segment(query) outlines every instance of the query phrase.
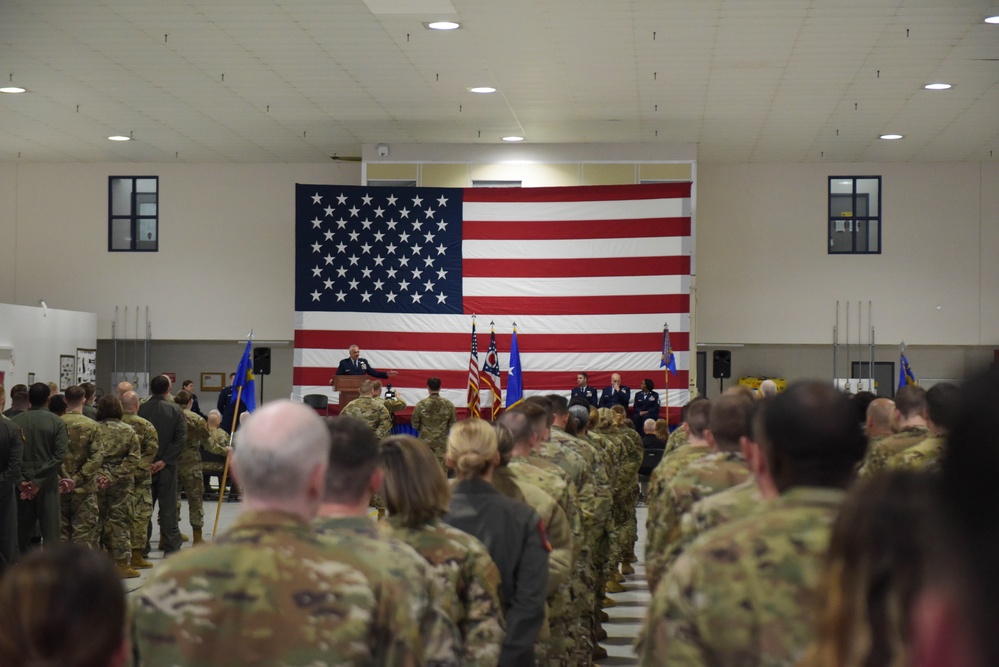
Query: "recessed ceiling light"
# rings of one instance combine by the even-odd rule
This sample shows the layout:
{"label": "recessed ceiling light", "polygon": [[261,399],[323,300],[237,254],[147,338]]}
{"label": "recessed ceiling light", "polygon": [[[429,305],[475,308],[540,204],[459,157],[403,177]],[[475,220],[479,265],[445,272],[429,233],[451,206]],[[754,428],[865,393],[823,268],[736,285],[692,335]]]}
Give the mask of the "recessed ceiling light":
{"label": "recessed ceiling light", "polygon": [[461,24],[453,21],[436,21],[423,24],[429,29],[434,30],[442,30],[446,31],[451,30],[455,30],[461,28]]}
{"label": "recessed ceiling light", "polygon": [[502,138],[503,141],[512,142],[519,142],[524,140],[524,137],[520,136],[506,136]]}
{"label": "recessed ceiling light", "polygon": [[885,140],[898,140],[903,138],[903,135],[899,134],[884,134],[880,135],[880,139]]}
{"label": "recessed ceiling light", "polygon": [[993,16],[985,17],[984,22],[991,24],[999,24],[999,15],[995,15]]}
{"label": "recessed ceiling light", "polygon": [[925,89],[930,90],[946,90],[952,88],[952,84],[942,83],[931,83],[924,86]]}
{"label": "recessed ceiling light", "polygon": [[480,86],[476,87],[471,87],[467,89],[473,93],[483,94],[487,94],[492,93],[497,91],[494,87],[484,86]]}
{"label": "recessed ceiling light", "polygon": [[118,135],[113,135],[108,137],[109,140],[114,141],[129,141],[132,139],[128,136]]}
{"label": "recessed ceiling light", "polygon": [[0,93],[17,94],[26,92],[26,89],[21,87],[15,86],[7,86],[3,87],[0,87]]}

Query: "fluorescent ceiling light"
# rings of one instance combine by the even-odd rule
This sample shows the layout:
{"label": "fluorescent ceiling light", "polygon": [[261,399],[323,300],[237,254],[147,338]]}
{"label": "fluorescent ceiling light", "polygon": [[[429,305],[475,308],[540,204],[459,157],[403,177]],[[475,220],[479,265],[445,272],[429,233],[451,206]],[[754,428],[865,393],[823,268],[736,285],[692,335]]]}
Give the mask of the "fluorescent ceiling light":
{"label": "fluorescent ceiling light", "polygon": [[999,24],[999,15],[992,15],[994,16],[985,17],[984,22],[991,24]]}
{"label": "fluorescent ceiling light", "polygon": [[15,86],[7,86],[3,87],[0,87],[0,93],[17,94],[26,92],[26,89],[21,87]]}
{"label": "fluorescent ceiling light", "polygon": [[121,135],[113,135],[108,137],[109,140],[114,141],[130,141],[131,139],[130,137]]}
{"label": "fluorescent ceiling light", "polygon": [[520,136],[506,136],[502,138],[503,141],[512,142],[519,142],[524,140],[524,137]]}
{"label": "fluorescent ceiling light", "polygon": [[497,91],[494,87],[484,86],[480,86],[476,87],[467,88],[471,93],[486,94],[492,93]]}
{"label": "fluorescent ceiling light", "polygon": [[931,83],[924,86],[925,89],[930,90],[946,90],[952,88],[952,84],[942,83]]}
{"label": "fluorescent ceiling light", "polygon": [[885,140],[895,140],[902,139],[904,135],[898,134],[884,134],[880,135],[880,139]]}
{"label": "fluorescent ceiling light", "polygon": [[452,21],[436,21],[423,24],[429,29],[434,30],[442,30],[446,31],[459,29],[462,24]]}

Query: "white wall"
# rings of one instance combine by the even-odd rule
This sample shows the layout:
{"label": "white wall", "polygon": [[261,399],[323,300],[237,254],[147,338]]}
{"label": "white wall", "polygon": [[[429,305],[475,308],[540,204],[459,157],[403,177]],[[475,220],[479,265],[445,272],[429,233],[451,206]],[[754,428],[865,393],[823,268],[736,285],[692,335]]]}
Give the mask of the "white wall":
{"label": "white wall", "polygon": [[0,303],[0,370],[5,372],[4,386],[8,389],[15,384],[28,382],[28,373],[35,373],[35,382],[59,382],[59,370],[60,354],[76,357],[77,349],[97,349],[97,314],[48,308],[23,306]]}
{"label": "white wall", "polygon": [[[88,310],[98,313],[99,337],[110,338],[115,306],[148,308],[155,339],[239,339],[252,327],[258,339],[290,339],[293,327],[294,253],[294,186],[295,182],[360,183],[359,163],[307,165],[44,164],[3,165],[0,170],[0,300],[33,305],[43,298],[52,307]],[[160,179],[160,251],[155,253],[111,253],[107,252],[108,177],[112,175],[158,175]]]}
{"label": "white wall", "polygon": [[[974,163],[920,164],[707,164],[698,164],[697,308],[698,342],[774,344],[831,344],[836,302],[872,301],[877,341],[884,344],[949,345],[999,345],[999,270],[992,258],[999,250],[999,165]],[[882,234],[882,255],[828,255],[827,250],[827,178],[831,175],[881,175],[883,195]]]}

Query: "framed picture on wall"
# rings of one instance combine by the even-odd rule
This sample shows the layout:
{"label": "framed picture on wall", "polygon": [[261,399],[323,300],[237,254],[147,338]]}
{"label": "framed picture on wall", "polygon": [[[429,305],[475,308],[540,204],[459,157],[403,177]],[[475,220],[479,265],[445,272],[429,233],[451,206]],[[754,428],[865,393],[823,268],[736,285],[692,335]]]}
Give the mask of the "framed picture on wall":
{"label": "framed picture on wall", "polygon": [[200,391],[207,392],[220,392],[224,387],[224,372],[202,372],[200,381],[201,387]]}
{"label": "framed picture on wall", "polygon": [[64,391],[74,384],[76,376],[76,360],[74,356],[70,355],[60,355],[60,362],[59,387],[60,391]]}
{"label": "framed picture on wall", "polygon": [[97,353],[95,349],[89,349],[77,348],[76,367],[77,383],[80,384],[87,382],[96,383],[96,355]]}

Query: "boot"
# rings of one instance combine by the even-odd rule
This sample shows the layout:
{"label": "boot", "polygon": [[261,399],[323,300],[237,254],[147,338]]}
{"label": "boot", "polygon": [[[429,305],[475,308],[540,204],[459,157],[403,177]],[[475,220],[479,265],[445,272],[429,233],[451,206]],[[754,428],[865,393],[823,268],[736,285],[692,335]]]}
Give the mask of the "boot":
{"label": "boot", "polygon": [[131,559],[130,566],[134,569],[148,569],[154,566],[152,563],[144,558],[141,549],[133,549],[131,552]]}
{"label": "boot", "polygon": [[621,564],[621,573],[624,575],[631,575],[635,573],[634,567],[632,566],[630,562],[626,561]]}
{"label": "boot", "polygon": [[604,641],[608,639],[608,635],[606,629],[601,627],[598,631],[595,638],[599,641]]}
{"label": "boot", "polygon": [[116,561],[117,570],[120,576],[125,579],[137,578],[141,576],[141,573],[131,567],[127,558]]}
{"label": "boot", "polygon": [[605,608],[616,607],[617,603],[612,599],[607,596],[606,595],[602,602],[602,607]]}
{"label": "boot", "polygon": [[204,543],[202,536],[202,528],[193,528],[193,545],[198,545]]}
{"label": "boot", "polygon": [[602,660],[607,658],[608,654],[606,649],[599,645],[594,648],[593,655],[593,660],[596,661]]}
{"label": "boot", "polygon": [[187,542],[191,540],[191,537],[185,534],[181,533],[181,538],[182,542]]}
{"label": "boot", "polygon": [[606,592],[611,593],[619,593],[623,592],[627,590],[620,582],[614,581],[608,581],[605,587]]}
{"label": "boot", "polygon": [[620,583],[624,581],[623,575],[617,569],[613,569],[608,576],[608,582]]}
{"label": "boot", "polygon": [[600,620],[603,624],[605,622],[609,622],[610,620],[609,614],[601,609],[600,614]]}

